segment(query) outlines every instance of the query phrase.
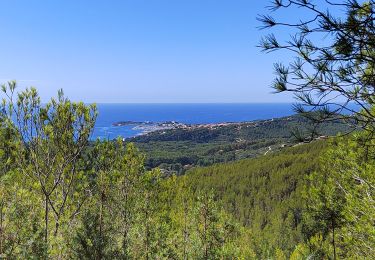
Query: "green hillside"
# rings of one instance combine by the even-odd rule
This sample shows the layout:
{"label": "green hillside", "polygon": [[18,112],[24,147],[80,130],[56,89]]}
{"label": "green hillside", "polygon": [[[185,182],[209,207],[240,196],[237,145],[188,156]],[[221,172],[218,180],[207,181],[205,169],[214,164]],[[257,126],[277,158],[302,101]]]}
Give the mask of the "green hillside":
{"label": "green hillside", "polygon": [[[146,135],[136,137],[128,140],[135,143],[138,148],[147,155],[146,166],[150,168],[158,167],[169,173],[175,173],[179,174],[183,173],[188,169],[194,166],[207,166],[217,163],[227,162],[249,158],[253,158],[266,153],[278,151],[285,147],[292,146],[299,142],[292,133],[298,129],[302,131],[301,136],[308,136],[312,126],[310,121],[299,115],[294,116],[249,122],[214,126],[199,127],[188,129],[173,129],[153,132]],[[323,135],[333,136],[340,132],[346,132],[350,130],[349,126],[341,121],[336,120],[322,123],[317,130],[316,136]]]}
{"label": "green hillside", "polygon": [[[356,132],[349,136],[333,138],[329,143],[323,140],[294,144],[290,142],[288,147],[261,154],[257,157],[188,170],[184,176],[169,176],[157,169],[148,170],[149,165],[144,165],[145,157],[132,143],[125,146],[122,140],[89,142],[89,137],[95,122],[96,110],[94,106],[71,102],[59,93],[57,100],[53,100],[42,108],[36,90],[32,88],[18,94],[15,111],[18,117],[16,125],[11,119],[13,114],[4,114],[0,119],[0,236],[0,258],[13,259],[286,259],[370,259],[375,254],[374,203],[375,141],[371,131]],[[264,122],[270,131],[252,131],[254,137],[257,133],[267,139],[279,129],[281,135],[285,128],[278,120]],[[12,96],[4,113],[11,110],[14,104]],[[195,151],[185,152],[188,159]],[[274,129],[269,125],[276,122],[279,126]],[[12,92],[15,86],[12,82],[8,87]],[[224,133],[225,127],[213,131]],[[257,129],[256,122],[251,128]],[[231,131],[225,135],[229,138]]]}
{"label": "green hillside", "polygon": [[290,254],[303,239],[301,231],[301,218],[304,205],[302,195],[305,177],[317,167],[318,157],[326,145],[326,142],[318,141],[313,143],[285,149],[281,152],[252,159],[248,159],[226,164],[218,164],[208,167],[195,169],[188,171],[185,178],[193,190],[197,191],[209,189],[213,189],[226,210],[244,225],[249,228],[253,238],[252,247],[260,258],[271,257],[278,248]]}

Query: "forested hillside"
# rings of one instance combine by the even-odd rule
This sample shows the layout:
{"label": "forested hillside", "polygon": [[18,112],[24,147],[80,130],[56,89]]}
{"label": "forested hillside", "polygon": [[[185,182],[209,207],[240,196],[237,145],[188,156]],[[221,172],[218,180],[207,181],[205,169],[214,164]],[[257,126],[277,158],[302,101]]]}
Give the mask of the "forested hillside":
{"label": "forested hillside", "polygon": [[23,258],[46,259],[258,259],[273,258],[280,259],[329,258],[333,255],[343,258],[367,257],[374,254],[373,200],[375,159],[374,141],[367,131],[355,133],[351,136],[314,141],[309,144],[301,144],[255,158],[191,169],[185,176],[165,175],[157,168],[149,170],[145,166],[145,156],[132,144],[126,144],[121,140],[88,142],[97,114],[95,105],[71,102],[59,92],[58,97],[43,105],[35,89],[26,89],[14,97],[15,83],[11,82],[2,88],[7,97],[0,119],[0,257],[11,259]]}
{"label": "forested hillside", "polygon": [[285,149],[277,153],[225,164],[218,164],[208,167],[190,170],[181,179],[185,181],[194,193],[213,191],[223,208],[245,227],[250,235],[249,244],[257,259],[310,259],[372,259],[375,255],[375,233],[374,222],[375,204],[373,199],[375,194],[375,159],[374,140],[365,132],[360,132],[347,137],[333,138],[329,141],[318,141]]}
{"label": "forested hillside", "polygon": [[204,168],[199,168],[188,171],[184,178],[194,191],[213,190],[224,206],[225,210],[231,214],[243,225],[249,229],[252,238],[251,244],[259,259],[264,259],[274,256],[277,250],[288,256],[294,251],[297,244],[303,242],[302,223],[302,215],[306,205],[303,198],[304,188],[308,175],[318,167],[319,156],[327,145],[327,142],[321,141],[286,149],[281,152],[252,159],[243,160],[233,163],[219,164]]}
{"label": "forested hillside", "polygon": [[246,158],[253,158],[257,156],[278,151],[285,147],[293,146],[299,142],[303,142],[305,137],[310,139],[312,130],[314,127],[314,138],[321,135],[328,136],[334,136],[339,133],[345,133],[353,129],[350,126],[342,121],[338,120],[322,123],[316,129],[307,118],[300,115],[294,115],[289,117],[243,123],[223,125],[212,127],[199,127],[192,129],[177,129],[158,131],[141,136],[129,139],[128,142],[134,142],[139,149],[147,155],[146,166],[150,168],[159,167],[169,174],[173,173],[182,174],[188,169],[194,166],[207,166],[216,163],[233,161]]}
{"label": "forested hillside", "polygon": [[[291,117],[250,122],[192,127],[185,125],[175,129],[159,131],[127,140],[91,140],[98,113],[96,105],[70,101],[62,91],[45,103],[35,88],[23,88],[19,92],[15,80],[1,86],[0,121],[0,259],[159,259],[196,259],[200,260],[245,259],[295,260],[306,259],[375,259],[375,0],[355,1],[273,0],[269,9],[274,13],[286,9],[287,21],[281,21],[267,14],[258,16],[263,28],[283,27],[282,36],[290,33],[291,39],[280,39],[272,33],[261,40],[260,45],[266,53],[281,50],[294,54],[293,61],[275,65],[276,78],[272,84],[276,92],[290,92],[300,103],[295,107],[299,114]],[[3,39],[10,39],[14,36],[9,29]],[[4,62],[7,68],[14,69],[13,63]],[[347,130],[356,130],[344,135],[336,135]],[[203,29],[199,18],[196,24]]]}

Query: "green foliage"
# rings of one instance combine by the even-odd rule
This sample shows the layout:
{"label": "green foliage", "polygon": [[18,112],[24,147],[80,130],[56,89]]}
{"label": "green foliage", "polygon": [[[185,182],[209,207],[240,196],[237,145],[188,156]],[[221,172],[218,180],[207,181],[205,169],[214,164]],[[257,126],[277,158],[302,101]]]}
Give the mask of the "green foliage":
{"label": "green foliage", "polygon": [[14,170],[22,181],[22,189],[30,193],[30,198],[37,198],[32,205],[38,213],[41,209],[44,213],[44,245],[49,255],[62,256],[65,249],[63,247],[66,233],[74,222],[74,218],[79,210],[84,199],[84,182],[79,181],[84,177],[79,167],[82,152],[88,144],[88,140],[95,122],[96,114],[95,106],[87,106],[82,103],[74,103],[63,97],[62,91],[59,92],[57,99],[53,99],[45,105],[41,104],[37,91],[33,88],[18,93],[15,99],[16,82],[9,82],[7,86],[2,87],[4,96],[2,112],[3,124],[2,132],[8,133],[14,133],[15,157]]}
{"label": "green foliage", "polygon": [[207,189],[214,190],[219,200],[223,203],[225,210],[233,215],[243,225],[248,228],[252,239],[250,246],[258,258],[264,258],[273,257],[277,250],[281,255],[280,250],[287,256],[291,254],[297,244],[303,242],[302,227],[302,212],[305,206],[302,197],[305,178],[316,168],[320,152],[325,146],[323,142],[316,142],[308,145],[302,145],[284,150],[281,152],[253,159],[249,159],[227,164],[219,164],[205,168],[199,168],[189,171],[184,177],[191,188],[199,193]]}
{"label": "green foliage", "polygon": [[[276,92],[291,92],[302,104],[296,108],[301,113],[316,111],[311,118],[317,123],[334,119],[338,116],[345,119],[353,119],[354,125],[365,128],[369,125],[374,125],[375,120],[374,113],[370,110],[368,105],[374,105],[375,67],[375,26],[374,22],[375,6],[375,0],[361,1],[354,0],[342,1],[334,1],[294,0],[288,1],[274,0],[271,5],[270,10],[274,13],[288,11],[297,14],[291,19],[280,21],[268,15],[262,15],[258,17],[264,28],[283,28],[291,32],[289,39],[282,39],[271,34],[261,40],[260,46],[266,53],[280,50],[288,52],[294,57],[288,65],[280,64],[275,65],[276,78],[273,85]],[[303,17],[298,16],[303,13]]]}
{"label": "green foliage", "polygon": [[83,214],[80,227],[77,230],[74,239],[73,245],[74,257],[78,259],[110,259],[115,255],[112,251],[112,241],[111,241],[107,231],[102,229],[103,222],[99,215],[94,212],[88,211]]}
{"label": "green foliage", "polygon": [[[0,120],[0,258],[56,259],[259,259],[350,258],[367,258],[374,254],[374,185],[375,152],[370,132],[359,133],[350,138],[337,138],[326,152],[325,141],[315,141],[309,144],[300,144],[256,158],[188,170],[185,176],[167,176],[159,170],[145,166],[145,156],[131,143],[125,143],[121,140],[88,142],[96,114],[94,107],[71,102],[63,97],[61,91],[57,99],[42,106],[35,90],[31,89],[20,93],[14,102],[13,97],[15,84],[9,83],[8,88],[3,88],[8,99],[4,104]],[[268,133],[258,134],[265,144],[270,145],[275,139],[267,141],[265,135],[274,133],[276,138],[279,125]],[[223,154],[232,150],[225,144],[229,133],[221,135]],[[245,144],[235,144],[235,148],[250,146],[254,148],[263,144],[249,141]],[[215,154],[218,148],[208,143],[200,143]],[[257,132],[245,130],[237,129],[239,136]],[[208,135],[218,141],[216,134],[226,129],[218,129],[217,133]],[[275,125],[296,122],[292,119],[287,123],[282,119]],[[191,141],[182,141],[181,149]]]}
{"label": "green foliage", "polygon": [[306,225],[307,237],[311,237],[317,234],[321,234],[324,240],[330,244],[330,247],[320,248],[314,248],[321,254],[343,258],[371,258],[375,253],[374,249],[375,241],[375,230],[374,225],[375,205],[374,201],[375,193],[375,178],[374,174],[375,170],[375,152],[373,144],[373,139],[369,138],[368,133],[364,132],[355,135],[349,138],[342,138],[338,139],[332,144],[330,149],[322,156],[321,169],[310,176],[309,185],[306,190],[307,200]]}
{"label": "green foliage", "polygon": [[99,259],[106,258],[118,259],[129,258],[133,259],[162,258],[168,258],[218,259],[224,256],[232,257],[252,254],[244,245],[237,244],[237,240],[243,233],[238,223],[223,211],[211,193],[203,193],[199,196],[194,196],[183,182],[177,181],[176,176],[161,180],[159,170],[147,171],[143,166],[143,157],[131,143],[126,147],[122,145],[122,140],[115,142],[107,141],[103,142],[97,141],[95,145],[86,156],[90,158],[96,158],[91,167],[91,178],[90,192],[91,196],[81,212],[82,216],[79,226],[74,237],[73,254],[76,258],[87,258],[95,256]]}
{"label": "green foliage", "polygon": [[[273,85],[277,92],[292,92],[302,104],[297,106],[297,111],[311,119],[316,123],[342,118],[365,130],[345,138],[338,138],[322,156],[321,165],[308,179],[308,184],[305,189],[306,207],[304,214],[304,228],[305,243],[299,244],[301,253],[295,251],[293,255],[306,255],[306,247],[310,248],[309,256],[321,259],[372,259],[375,255],[375,238],[374,218],[375,214],[374,195],[374,159],[374,125],[375,119],[374,108],[375,28],[374,24],[375,0],[359,1],[353,0],[340,2],[326,1],[326,10],[316,1],[273,1],[271,10],[299,9],[306,10],[313,18],[302,17],[292,22],[280,22],[267,15],[259,17],[265,28],[278,27],[287,27],[295,33],[290,40],[282,42],[272,34],[262,39],[261,46],[264,51],[287,50],[294,54],[294,60],[287,66],[280,64],[275,65],[277,76]],[[316,35],[325,37],[325,41],[317,41]]]}
{"label": "green foliage", "polygon": [[[338,120],[330,122],[326,122],[317,128],[309,122],[306,118],[299,116],[291,116],[289,117],[236,124],[213,127],[203,132],[201,128],[193,129],[173,129],[160,132],[159,131],[136,137],[131,139],[139,149],[147,155],[145,165],[150,168],[159,167],[167,174],[169,173],[183,174],[187,170],[194,166],[208,166],[213,164],[233,161],[248,158],[253,158],[264,154],[268,151],[274,152],[279,151],[286,147],[305,141],[306,135],[310,133],[314,127],[315,137],[321,135],[335,135],[340,132],[345,132],[350,130],[349,126]],[[206,134],[208,130],[211,134]]]}
{"label": "green foliage", "polygon": [[15,92],[15,83],[11,82],[2,88],[7,99],[3,103],[0,132],[1,145],[0,150],[0,255],[7,258],[110,259],[157,259],[184,258],[219,259],[225,257],[252,255],[251,250],[245,249],[246,245],[237,242],[240,237],[247,237],[246,232],[230,216],[226,214],[211,193],[194,196],[192,192],[174,177],[163,179],[158,169],[147,170],[144,166],[144,157],[132,144],[124,145],[121,140],[98,142],[89,147],[88,139],[95,121],[96,111],[94,106],[87,106],[81,103],[72,103],[59,92],[59,96],[43,106],[35,89],[26,90],[17,94],[17,98],[13,99]]}

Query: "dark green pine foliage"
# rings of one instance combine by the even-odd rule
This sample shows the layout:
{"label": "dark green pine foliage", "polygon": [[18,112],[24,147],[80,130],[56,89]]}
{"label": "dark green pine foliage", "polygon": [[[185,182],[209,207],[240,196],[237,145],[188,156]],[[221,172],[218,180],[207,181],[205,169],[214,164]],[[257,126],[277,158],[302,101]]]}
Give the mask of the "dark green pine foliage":
{"label": "dark green pine foliage", "polygon": [[106,232],[101,232],[100,227],[101,223],[100,216],[101,215],[90,212],[86,212],[83,216],[81,221],[82,223],[81,227],[78,229],[74,238],[73,246],[74,256],[78,259],[109,259],[114,258],[115,252],[111,251],[112,245],[111,247],[112,242]]}
{"label": "dark green pine foliage", "polygon": [[204,168],[193,169],[185,175],[186,180],[197,193],[203,190],[214,190],[218,198],[223,204],[225,209],[244,225],[249,228],[252,235],[252,243],[251,247],[255,249],[259,258],[265,258],[273,256],[276,249],[280,249],[288,254],[292,252],[297,244],[303,241],[303,236],[301,230],[302,215],[304,204],[302,193],[306,177],[316,168],[319,155],[325,146],[325,142],[317,142],[310,144],[287,149],[282,152],[253,159],[249,159],[227,164],[219,164]]}

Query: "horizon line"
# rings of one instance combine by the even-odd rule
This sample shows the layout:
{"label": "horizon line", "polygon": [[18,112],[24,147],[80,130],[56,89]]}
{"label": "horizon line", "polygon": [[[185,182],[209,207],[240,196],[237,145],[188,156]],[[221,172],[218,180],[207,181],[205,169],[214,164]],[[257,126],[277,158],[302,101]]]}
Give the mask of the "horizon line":
{"label": "horizon line", "polygon": [[234,104],[294,104],[297,102],[83,102],[86,104],[96,104],[121,105],[125,104],[134,105],[154,104],[167,105],[172,105],[177,104],[179,105],[184,104],[189,105],[189,104],[193,105],[198,104],[229,104],[227,105]]}

